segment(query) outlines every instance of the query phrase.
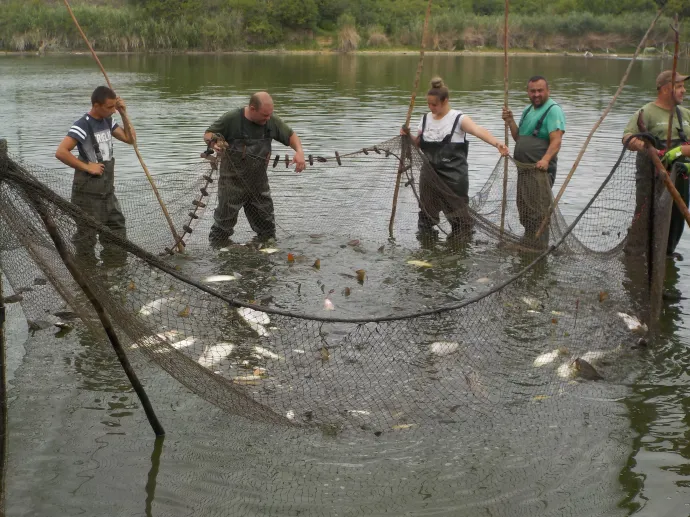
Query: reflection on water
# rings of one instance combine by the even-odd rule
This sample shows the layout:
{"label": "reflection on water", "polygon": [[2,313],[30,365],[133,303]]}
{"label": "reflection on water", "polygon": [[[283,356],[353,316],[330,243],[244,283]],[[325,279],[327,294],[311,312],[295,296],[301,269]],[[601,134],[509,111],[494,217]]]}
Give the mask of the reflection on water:
{"label": "reflection on water", "polygon": [[[154,439],[110,350],[101,350],[76,336],[54,341],[54,346],[29,348],[17,373],[10,421],[12,426],[8,509],[12,515],[364,515],[394,514],[487,515],[623,515],[638,511],[640,515],[689,514],[688,384],[687,309],[685,300],[667,306],[662,318],[664,341],[641,360],[652,365],[643,378],[629,385],[630,395],[621,400],[621,385],[595,398],[584,383],[573,386],[559,399],[541,399],[542,414],[519,406],[458,416],[457,420],[480,421],[482,426],[441,425],[432,432],[409,428],[376,436],[372,433],[341,436],[269,427],[220,414],[154,370],[141,372],[154,393],[162,393],[168,404],[155,407],[169,432],[165,445]],[[301,56],[277,55],[169,56],[104,56],[103,63],[119,93],[126,99],[146,162],[155,175],[169,175],[198,162],[203,130],[224,111],[243,104],[254,89],[266,88],[274,95],[277,113],[297,130],[308,153],[348,152],[395,136],[404,117],[417,56]],[[8,138],[11,151],[34,163],[55,168],[54,149],[71,123],[88,110],[88,95],[102,80],[89,57],[0,58],[0,136]],[[616,88],[628,61],[531,56],[511,58],[511,107],[526,105],[523,84],[536,72],[550,78],[552,93],[569,120],[555,188],[559,187],[590,128]],[[669,63],[645,60],[636,66],[619,101],[592,144],[561,204],[567,218],[582,208],[617,158],[621,131],[631,111],[653,96],[655,75]],[[483,56],[427,56],[423,81],[439,73],[451,87],[453,105],[501,136],[502,59]],[[378,278],[395,280],[378,286],[385,300],[401,297],[408,284],[443,285],[451,299],[462,299],[468,268],[462,250],[418,250],[415,258],[439,262],[434,271],[390,270],[388,262],[380,261]],[[254,271],[234,287],[253,299],[273,294],[276,305],[296,285],[272,289],[271,268],[280,267],[270,257],[234,250],[201,267]],[[342,312],[358,309],[356,280],[321,274],[299,293],[319,311],[325,287],[352,287],[351,297],[336,299]],[[470,149],[471,192],[481,186],[496,162],[494,150],[474,140]],[[357,251],[328,242],[319,252],[333,264],[333,272],[351,273]],[[118,146],[118,176],[125,180],[141,173],[131,150]],[[671,270],[682,293],[688,290],[690,269],[680,262]],[[275,177],[274,188],[303,179],[284,172]],[[292,238],[287,247],[306,251],[314,243]],[[552,273],[547,265],[533,273],[535,282]],[[380,244],[363,244],[372,255]],[[424,112],[419,96],[415,117]],[[689,256],[686,243],[678,251]]]}

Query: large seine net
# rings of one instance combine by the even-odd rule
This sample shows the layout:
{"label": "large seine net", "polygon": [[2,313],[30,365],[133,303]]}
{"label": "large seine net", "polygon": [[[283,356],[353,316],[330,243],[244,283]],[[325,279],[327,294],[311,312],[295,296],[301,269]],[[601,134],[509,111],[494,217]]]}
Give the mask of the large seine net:
{"label": "large seine net", "polygon": [[[2,161],[0,172],[1,266],[34,332],[46,332],[57,324],[100,346],[110,347],[99,317],[67,269],[44,223],[54,224],[67,253],[106,312],[156,406],[177,388],[167,383],[146,383],[161,370],[198,396],[232,414],[269,423],[318,427],[327,432],[358,432],[470,423],[476,428],[490,427],[495,414],[527,427],[536,413],[559,413],[562,401],[574,394],[584,398],[616,395],[640,372],[639,354],[659,311],[671,201],[660,181],[650,178],[647,198],[636,204],[635,155],[626,151],[577,219],[568,223],[557,208],[548,218],[553,196],[544,172],[501,158],[480,191],[466,203],[456,198],[404,136],[350,154],[308,157],[311,165],[297,183],[283,156],[254,157],[238,151],[224,153],[219,162],[200,161],[200,166],[155,179],[180,239],[174,238],[146,179],[114,182],[126,221],[126,235],[111,231],[69,201],[73,196],[71,177],[10,158]],[[255,215],[252,230],[242,209],[230,240],[212,247],[208,238],[218,198],[219,169],[232,178],[244,197],[233,201]],[[254,232],[272,230],[261,177],[268,167],[275,215],[275,241],[258,242]],[[420,206],[420,180],[424,185],[424,209],[441,217],[436,233],[416,235]],[[100,234],[94,258],[78,253],[81,234]],[[447,222],[460,214],[466,222],[459,233]],[[533,237],[547,216],[542,237]]]}

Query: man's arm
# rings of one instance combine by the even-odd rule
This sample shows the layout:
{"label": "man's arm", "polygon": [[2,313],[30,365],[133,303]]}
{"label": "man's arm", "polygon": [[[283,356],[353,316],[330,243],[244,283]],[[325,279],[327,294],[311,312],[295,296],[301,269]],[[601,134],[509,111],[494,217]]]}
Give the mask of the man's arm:
{"label": "man's arm", "polygon": [[77,146],[77,140],[69,136],[65,136],[61,143],[60,143],[54,156],[63,163],[68,166],[75,169],[81,170],[93,175],[98,176],[102,175],[104,170],[104,164],[95,162],[86,163],[80,160],[72,154],[72,150]]}
{"label": "man's arm", "polygon": [[644,140],[639,138],[631,138],[631,135],[641,132],[638,124],[640,110],[637,110],[629,120],[624,130],[624,133],[622,141],[625,146],[627,144],[628,149],[636,152],[640,152],[646,150],[646,145]]}
{"label": "man's arm", "polygon": [[502,116],[503,120],[508,124],[510,131],[513,140],[517,142],[519,139],[518,125],[515,122],[514,117],[512,111],[505,107],[503,107]]}
{"label": "man's arm", "polygon": [[289,146],[295,151],[295,155],[292,160],[290,164],[294,163],[296,167],[296,172],[298,173],[304,170],[306,166],[304,154],[300,140],[296,133],[293,132],[289,139]]}
{"label": "man's arm", "polygon": [[537,169],[547,170],[550,161],[556,156],[559,151],[561,147],[563,131],[559,129],[552,131],[549,135],[549,146],[546,152],[542,158],[535,164]]}
{"label": "man's arm", "polygon": [[112,133],[115,138],[130,145],[134,144],[136,140],[136,134],[133,127],[132,127],[126,112],[126,106],[123,100],[118,97],[116,101],[116,106],[121,116],[124,128],[118,126]]}

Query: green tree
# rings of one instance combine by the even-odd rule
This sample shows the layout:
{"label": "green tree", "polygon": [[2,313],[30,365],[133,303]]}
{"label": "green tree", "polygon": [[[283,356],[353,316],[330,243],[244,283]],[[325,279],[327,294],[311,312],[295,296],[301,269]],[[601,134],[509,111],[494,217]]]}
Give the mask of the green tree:
{"label": "green tree", "polygon": [[273,6],[275,14],[282,25],[292,28],[315,28],[319,17],[318,6],[316,0],[273,0]]}

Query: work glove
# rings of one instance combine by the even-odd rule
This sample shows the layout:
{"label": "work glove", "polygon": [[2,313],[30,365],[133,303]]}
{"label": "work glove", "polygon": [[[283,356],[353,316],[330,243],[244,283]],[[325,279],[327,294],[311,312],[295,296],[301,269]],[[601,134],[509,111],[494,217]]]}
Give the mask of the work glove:
{"label": "work glove", "polygon": [[662,162],[667,168],[672,165],[674,161],[683,156],[680,145],[669,150],[665,153],[661,159]]}

